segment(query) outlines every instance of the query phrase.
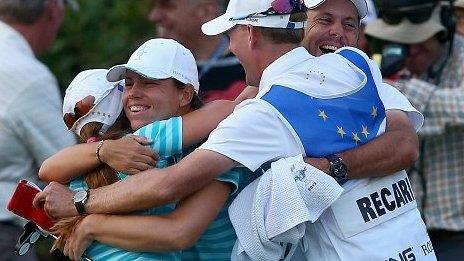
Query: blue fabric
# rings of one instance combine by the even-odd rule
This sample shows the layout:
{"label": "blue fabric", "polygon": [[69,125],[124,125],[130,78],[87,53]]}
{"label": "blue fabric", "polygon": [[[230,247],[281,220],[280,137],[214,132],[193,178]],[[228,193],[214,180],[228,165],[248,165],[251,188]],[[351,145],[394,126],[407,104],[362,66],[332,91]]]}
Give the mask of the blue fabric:
{"label": "blue fabric", "polygon": [[348,150],[365,143],[375,138],[383,121],[386,116],[383,104],[378,94],[377,89],[367,62],[362,56],[352,50],[343,50],[340,54],[350,61],[367,75],[367,82],[361,89],[354,93],[341,97],[329,99],[324,99],[313,97],[285,86],[275,85],[261,98],[276,108],[292,127],[303,144],[306,155],[312,157],[322,157]]}

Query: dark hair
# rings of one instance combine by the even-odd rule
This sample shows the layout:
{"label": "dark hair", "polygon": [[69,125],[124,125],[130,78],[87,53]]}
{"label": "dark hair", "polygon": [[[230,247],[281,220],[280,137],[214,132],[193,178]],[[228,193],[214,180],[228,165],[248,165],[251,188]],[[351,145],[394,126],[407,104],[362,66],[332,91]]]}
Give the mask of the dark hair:
{"label": "dark hair", "polygon": [[53,0],[0,0],[0,19],[7,22],[11,21],[16,22],[27,24],[33,24],[43,13],[46,8],[47,4]]}
{"label": "dark hair", "polygon": [[[190,107],[192,110],[196,110],[202,107],[203,105],[203,103],[200,98],[196,91],[190,103]],[[183,83],[180,81],[174,78],[172,78],[174,82],[175,87],[182,90],[182,89],[186,88],[187,84]]]}
{"label": "dark hair", "polygon": [[[277,28],[273,28],[257,27],[265,38],[276,44],[285,44],[283,43],[299,44],[303,40],[304,36],[304,29],[295,29]],[[290,19],[291,22],[302,22],[306,21],[307,17],[306,12],[302,12],[291,14]]]}

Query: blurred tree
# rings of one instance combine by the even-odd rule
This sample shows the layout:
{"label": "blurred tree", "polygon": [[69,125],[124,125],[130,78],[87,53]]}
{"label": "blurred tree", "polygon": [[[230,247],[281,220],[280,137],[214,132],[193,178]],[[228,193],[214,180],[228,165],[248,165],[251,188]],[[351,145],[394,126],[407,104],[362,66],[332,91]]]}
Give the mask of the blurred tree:
{"label": "blurred tree", "polygon": [[133,51],[141,44],[148,39],[155,37],[155,31],[153,26],[147,18],[151,5],[151,0],[79,0],[80,10],[75,12],[68,8],[65,20],[57,39],[52,49],[40,58],[49,66],[58,79],[62,92],[66,88],[77,73],[83,70],[97,68],[108,68],[113,65],[126,62]]}

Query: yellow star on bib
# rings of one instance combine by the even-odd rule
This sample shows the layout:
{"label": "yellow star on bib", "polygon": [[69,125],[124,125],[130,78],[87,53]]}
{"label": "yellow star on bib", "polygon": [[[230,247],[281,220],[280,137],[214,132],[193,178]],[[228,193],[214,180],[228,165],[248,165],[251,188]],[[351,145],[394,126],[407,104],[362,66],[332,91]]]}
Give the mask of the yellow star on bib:
{"label": "yellow star on bib", "polygon": [[377,113],[377,107],[373,106],[372,109],[371,116],[374,118],[376,118],[378,114]]}
{"label": "yellow star on bib", "polygon": [[357,133],[352,133],[353,135],[353,140],[355,141],[356,145],[357,145],[360,140],[361,142],[361,139],[359,138]]}
{"label": "yellow star on bib", "polygon": [[320,117],[325,121],[329,118],[325,112],[324,110],[319,110],[319,114],[318,116]]}
{"label": "yellow star on bib", "polygon": [[362,126],[362,132],[361,133],[365,135],[366,139],[370,133],[368,131],[368,127],[366,126]]}
{"label": "yellow star on bib", "polygon": [[344,138],[344,135],[346,135],[346,133],[343,129],[343,127],[341,127],[337,126],[337,133],[342,137],[340,138]]}

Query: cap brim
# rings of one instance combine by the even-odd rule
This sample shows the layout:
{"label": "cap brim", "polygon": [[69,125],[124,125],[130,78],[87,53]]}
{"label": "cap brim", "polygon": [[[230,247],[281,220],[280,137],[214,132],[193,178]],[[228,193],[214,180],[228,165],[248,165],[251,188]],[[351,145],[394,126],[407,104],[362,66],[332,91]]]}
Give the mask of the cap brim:
{"label": "cap brim", "polygon": [[381,19],[377,19],[367,25],[365,33],[375,38],[397,43],[406,44],[415,44],[423,42],[438,33],[446,29],[440,24],[432,19],[430,19],[426,22],[421,24],[412,24],[409,20],[405,19],[399,24],[395,25],[387,24]]}
{"label": "cap brim", "polygon": [[144,78],[156,80],[161,79],[165,79],[173,77],[174,76],[172,76],[160,71],[150,71],[149,69],[143,68],[139,68],[135,66],[131,66],[127,64],[123,64],[125,65],[117,65],[112,67],[108,72],[106,77],[109,82],[116,82],[121,80],[125,78],[126,71],[129,70],[134,72],[144,77]]}
{"label": "cap brim", "polygon": [[204,34],[207,35],[217,35],[225,32],[230,29],[238,23],[229,20],[229,17],[226,13],[202,25],[201,29]]}
{"label": "cap brim", "polygon": [[125,73],[127,69],[127,66],[125,65],[117,65],[110,68],[110,70],[108,72],[106,77],[109,82],[116,82],[121,80],[125,77]]}
{"label": "cap brim", "polygon": [[360,18],[361,19],[367,16],[368,12],[368,5],[366,0],[351,0],[352,2],[355,6],[357,8],[358,14]]}
{"label": "cap brim", "polygon": [[326,1],[324,0],[304,0],[304,3],[307,8],[312,9],[316,8],[317,7],[322,4],[322,3]]}

